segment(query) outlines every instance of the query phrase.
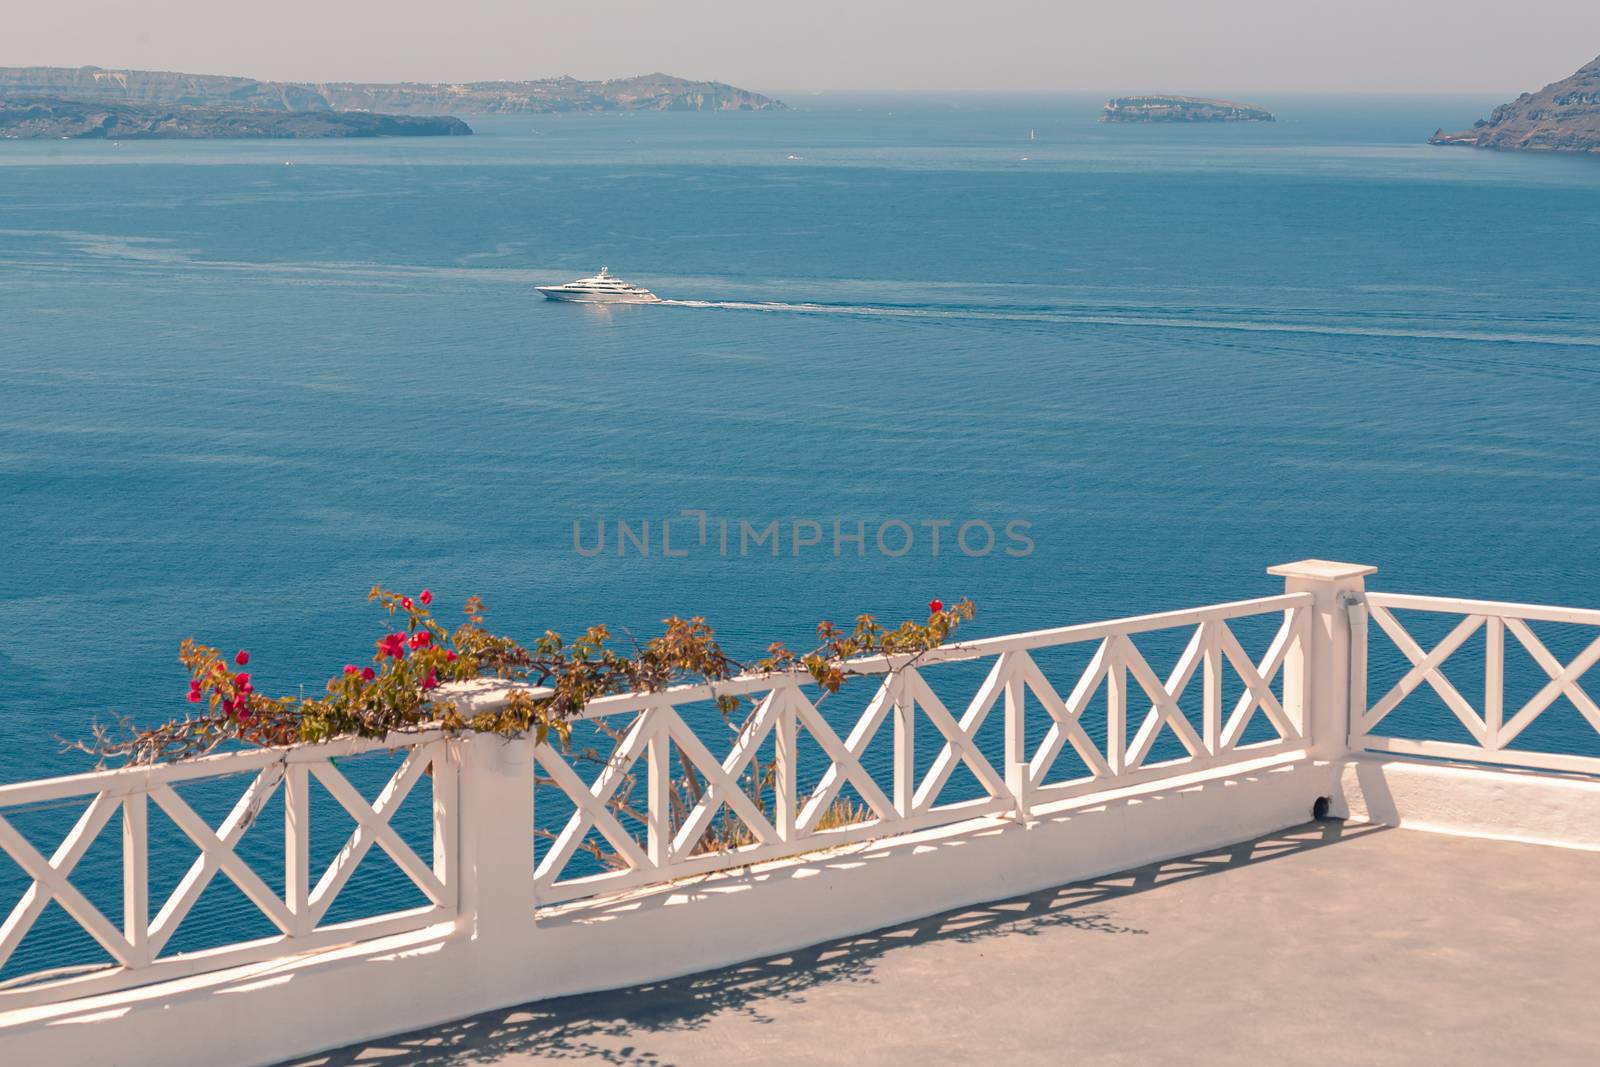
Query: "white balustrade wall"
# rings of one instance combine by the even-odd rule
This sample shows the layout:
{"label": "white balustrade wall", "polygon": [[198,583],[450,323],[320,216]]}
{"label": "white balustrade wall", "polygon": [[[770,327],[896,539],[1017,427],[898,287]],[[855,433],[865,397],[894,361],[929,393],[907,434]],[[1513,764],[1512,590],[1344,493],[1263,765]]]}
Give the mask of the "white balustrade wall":
{"label": "white balustrade wall", "polygon": [[[1355,750],[1600,775],[1600,757],[1578,753],[1542,751],[1516,744],[1529,728],[1563,699],[1583,717],[1583,735],[1600,734],[1600,708],[1580,682],[1586,672],[1600,660],[1600,611],[1449,598],[1371,592],[1349,602],[1351,628],[1359,651],[1351,658],[1353,686],[1360,692],[1351,714],[1350,743]],[[1385,736],[1377,730],[1424,685],[1433,692],[1470,738],[1470,742]],[[1404,656],[1410,668],[1368,707],[1366,701],[1369,631],[1373,624]],[[1540,686],[1519,704],[1507,705],[1507,634],[1538,668]],[[1400,611],[1460,619],[1432,648],[1425,649],[1396,615]],[[1483,643],[1481,668],[1474,662],[1471,690],[1482,694],[1475,704],[1446,673],[1446,666],[1481,633]],[[1566,663],[1557,657],[1529,624],[1556,624],[1577,639],[1578,650]]]}
{"label": "white balustrade wall", "polygon": [[[546,743],[534,749],[539,769],[576,809],[537,866],[536,902],[550,904],[1003,813],[1027,819],[1036,807],[1068,798],[1304,748],[1303,693],[1280,701],[1272,685],[1308,637],[1311,594],[1298,593],[1190,610],[955,644],[916,656],[863,658],[851,664],[874,695],[848,730],[838,733],[807,692],[806,676],[767,676],[596,700],[582,717],[605,720],[618,741],[595,778],[583,778],[560,748]],[[679,710],[717,695],[754,699],[757,704],[723,755],[714,755]],[[987,665],[983,679],[964,706],[952,712],[929,682],[939,671],[964,662]],[[564,880],[561,875],[590,830],[597,831],[623,863],[619,870]],[[1085,669],[1062,692],[1039,667],[1033,654],[1070,644],[1094,649]],[[1184,650],[1167,678],[1159,678],[1137,646],[1139,636],[1174,630],[1187,634]],[[673,750],[707,785],[689,810],[675,814],[667,788],[674,773]],[[725,804],[752,842],[744,847],[705,853],[701,843]],[[1265,615],[1276,621],[1276,633],[1259,659],[1247,654],[1228,623]],[[639,780],[643,763],[642,842],[618,817],[613,804],[622,783]],[[772,736],[770,805],[746,784],[753,757]],[[862,763],[867,748],[884,731],[892,733],[892,761],[881,783]],[[801,792],[800,738],[813,740],[827,761],[819,780]],[[980,794],[941,804],[941,794],[958,765],[970,771]],[[1004,742],[996,760],[982,750],[976,736],[990,715],[1004,716]],[[824,825],[847,784],[860,800],[858,818],[844,825]],[[1047,715],[1048,727],[1030,750],[1023,711],[1031,700]],[[1086,774],[1047,785],[1055,765],[1069,746]],[[917,734],[930,729],[940,747],[926,771],[919,769]],[[1177,740],[1184,755],[1156,762],[1151,754],[1164,730]],[[1239,678],[1241,693],[1224,707],[1224,665]],[[1271,728],[1272,740],[1243,741],[1257,715]],[[1187,692],[1198,694],[1199,724],[1193,724],[1178,705]],[[1098,694],[1105,719],[1090,734],[1085,714]]]}
{"label": "white balustrade wall", "polygon": [[[1245,779],[1263,767],[1326,767],[1330,792],[1343,762],[1367,757],[1440,758],[1600,775],[1598,758],[1506,747],[1560,697],[1600,732],[1600,712],[1579,681],[1600,656],[1600,635],[1564,663],[1532,632],[1530,620],[1600,628],[1600,612],[1372,593],[1362,587],[1369,568],[1307,561],[1282,567],[1284,594],[1193,609],[952,644],[917,656],[869,657],[851,664],[864,708],[844,721],[804,675],[765,675],[596,700],[584,711],[574,745],[505,742],[496,766],[461,756],[469,742],[433,733],[220,755],[185,763],[115,770],[0,787],[0,848],[29,880],[18,899],[0,902],[0,967],[53,901],[110,957],[102,968],[62,971],[53,967],[0,985],[0,1035],[8,1013],[424,929],[471,940],[532,926],[657,886],[853,845],[887,843],[935,829],[971,825],[1016,831],[1090,801],[1181,783]],[[229,880],[277,933],[193,951],[175,951],[173,938],[207,888],[218,877]],[[388,857],[427,904],[348,921],[330,920],[330,907],[376,848]],[[1375,733],[1424,683],[1438,694],[1475,743],[1405,739]],[[72,879],[94,841],[120,829],[122,922],[114,925]],[[170,894],[152,900],[150,805],[199,852]],[[82,804],[81,817],[53,850],[39,850],[6,816],[38,804]],[[281,790],[283,870],[261,871],[240,853],[239,841]],[[313,780],[355,826],[331,860],[312,869]],[[1504,654],[1507,631],[1548,675],[1548,684],[1518,708],[1505,705]],[[1444,663],[1481,629],[1486,635],[1484,699],[1476,707],[1445,677]],[[1370,627],[1381,630],[1411,665],[1396,685],[1367,702]],[[175,787],[231,776],[244,790],[219,826],[200,816]],[[431,790],[431,855],[422,855],[392,825],[398,805],[419,788]],[[338,761],[384,750],[403,756],[372,802],[352,784]],[[1407,610],[1463,617],[1443,640],[1426,650],[1395,618]],[[696,709],[717,696],[736,696],[750,712],[726,731],[708,730]],[[485,682],[457,690],[451,698],[480,708],[506,696]],[[535,798],[555,795],[571,810],[565,822],[534,821]],[[1150,647],[1182,648],[1165,676],[1152,669]],[[1052,677],[1075,648],[1083,665],[1064,678]],[[1272,636],[1263,644],[1238,636],[1245,626]],[[741,835],[712,842],[708,836],[734,823]],[[686,803],[680,787],[691,767],[696,791]],[[958,769],[970,784],[949,796]]]}
{"label": "white balustrade wall", "polygon": [[[42,1001],[93,994],[425,927],[455,917],[458,908],[456,769],[447,740],[435,732],[392,737],[388,742],[343,740],[326,744],[215,755],[186,762],[120,769],[0,787],[0,849],[32,879],[0,927],[0,966],[5,964],[53,900],[113,961],[111,966],[52,980],[52,967],[40,983],[14,979],[0,989],[0,1011]],[[218,874],[232,882],[251,905],[277,929],[276,936],[241,941],[196,952],[166,952],[170,941]],[[328,912],[374,845],[384,851],[429,904],[355,921],[327,922]],[[74,869],[115,818],[120,821],[122,922],[119,929],[72,881]],[[153,804],[198,852],[168,896],[152,902],[150,810]],[[240,841],[279,790],[283,795],[283,869],[270,879],[283,887],[281,893],[237,851]],[[324,870],[310,869],[310,783],[315,779],[356,825]],[[4,816],[14,812],[81,802],[82,814],[48,858]],[[394,812],[426,775],[432,784],[433,853],[424,861],[389,824]],[[396,748],[405,756],[371,804],[336,767],[336,760]],[[230,780],[242,783],[242,792],[218,827],[199,816],[177,787]]]}

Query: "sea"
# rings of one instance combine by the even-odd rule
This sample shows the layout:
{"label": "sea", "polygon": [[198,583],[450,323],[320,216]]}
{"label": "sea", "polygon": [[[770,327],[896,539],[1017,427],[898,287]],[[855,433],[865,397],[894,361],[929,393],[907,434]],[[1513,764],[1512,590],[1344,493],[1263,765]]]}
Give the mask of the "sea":
{"label": "sea", "polygon": [[[1426,146],[1434,128],[1464,128],[1499,102],[1493,97],[1267,96],[1275,124],[1105,125],[1091,96],[795,94],[785,112],[470,116],[474,137],[325,141],[0,141],[0,783],[87,771],[95,760],[67,746],[101,723],[153,723],[185,712],[181,639],[248,651],[262,691],[314,693],[346,663],[366,663],[387,620],[366,601],[371,586],[431,592],[447,625],[479,594],[492,626],[525,638],[606,623],[622,642],[649,637],[669,615],[704,616],[732,655],[754,659],[775,639],[808,648],[819,620],[924,618],[931,600],[977,604],[963,634],[986,636],[1281,592],[1268,566],[1311,556],[1374,565],[1372,589],[1600,607],[1600,160]],[[598,308],[545,302],[532,287],[591,274],[601,266],[664,297],[659,305]],[[1541,747],[1600,755],[1594,730],[1564,697],[1539,724]],[[66,958],[49,930],[31,935],[0,977]],[[1459,727],[1436,700],[1400,728],[1452,740]],[[1539,629],[1563,661],[1595,637],[1592,629]],[[39,815],[36,842],[47,855],[78,811]],[[151,859],[169,888],[194,852]],[[1545,679],[1530,660],[1507,668],[1531,694]],[[0,871],[0,910],[26,881]],[[1454,620],[1416,623],[1426,646]]]}

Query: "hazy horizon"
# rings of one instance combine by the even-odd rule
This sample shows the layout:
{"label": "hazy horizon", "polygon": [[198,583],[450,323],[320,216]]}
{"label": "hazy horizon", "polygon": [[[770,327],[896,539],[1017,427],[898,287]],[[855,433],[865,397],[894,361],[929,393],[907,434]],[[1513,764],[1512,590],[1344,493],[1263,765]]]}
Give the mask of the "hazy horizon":
{"label": "hazy horizon", "polygon": [[1134,18],[1103,5],[1010,0],[974,21],[970,3],[891,0],[869,5],[832,0],[775,9],[733,9],[703,0],[628,6],[624,20],[594,8],[509,7],[491,0],[464,0],[450,7],[418,0],[348,0],[334,7],[302,0],[280,0],[270,17],[245,27],[199,0],[161,0],[140,7],[102,0],[18,0],[7,37],[0,45],[0,66],[87,66],[237,75],[282,81],[447,82],[573,77],[605,80],[657,71],[780,95],[819,92],[1178,92],[1205,95],[1263,93],[1517,94],[1565,77],[1600,54],[1600,7],[1591,0],[1550,0],[1527,33],[1507,33],[1502,6],[1478,0],[1416,0],[1401,11],[1376,0],[1352,0],[1333,11],[1311,3],[1217,0],[1201,9],[1177,0],[1146,0]]}

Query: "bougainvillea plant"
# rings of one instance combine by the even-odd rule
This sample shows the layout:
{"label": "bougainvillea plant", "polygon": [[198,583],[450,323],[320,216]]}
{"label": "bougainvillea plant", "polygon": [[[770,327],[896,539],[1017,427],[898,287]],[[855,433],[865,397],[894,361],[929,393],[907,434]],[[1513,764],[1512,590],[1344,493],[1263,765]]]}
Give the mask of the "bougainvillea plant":
{"label": "bougainvillea plant", "polygon": [[[805,672],[824,693],[836,693],[852,672],[850,660],[869,654],[916,655],[937,647],[976,613],[972,601],[964,599],[950,606],[933,599],[925,622],[908,620],[891,629],[862,614],[848,631],[826,620],[817,625],[817,646],[801,653],[774,642],[755,663],[742,663],[725,654],[703,617],[665,619],[663,632],[626,652],[614,646],[609,628],[595,625],[570,642],[551,630],[526,645],[486,629],[483,601],[474,595],[464,606],[465,621],[451,632],[432,615],[430,589],[411,596],[374,586],[368,597],[388,614],[391,626],[377,642],[369,664],[346,664],[317,697],[273,696],[260,692],[250,679],[248,650],[228,655],[191,638],[183,640],[179,657],[189,674],[187,703],[205,706],[157,726],[114,733],[97,725],[92,742],[78,746],[102,758],[138,764],[195,758],[233,743],[268,746],[325,741],[341,737],[384,738],[393,733],[433,728],[535,737],[541,743],[554,734],[564,746],[570,741],[572,724],[590,700],[619,693],[658,691],[681,684],[714,683],[748,672]],[[509,699],[493,710],[466,714],[439,692],[443,684],[487,677],[528,684],[513,688]],[[740,706],[736,698],[721,695],[716,700],[725,717],[732,718]]]}
{"label": "bougainvillea plant", "polygon": [[[252,659],[246,649],[228,657],[218,649],[185,639],[179,655],[190,676],[186,701],[205,707],[152,728],[136,729],[125,723],[118,735],[96,725],[93,742],[75,746],[102,758],[141,764],[195,758],[232,744],[277,746],[347,737],[378,738],[415,730],[474,731],[557,740],[573,764],[606,765],[612,757],[591,744],[573,745],[572,727],[589,701],[612,694],[659,691],[679,684],[715,683],[745,672],[807,674],[825,695],[836,693],[853,672],[852,659],[870,654],[907,655],[906,664],[943,643],[976,612],[970,599],[947,607],[935,598],[924,622],[906,621],[891,630],[862,614],[848,632],[826,620],[818,625],[816,647],[800,654],[774,642],[760,660],[746,665],[726,655],[703,618],[667,618],[662,633],[625,653],[614,646],[607,627],[593,626],[571,642],[549,630],[527,646],[486,629],[483,602],[475,596],[465,604],[466,621],[450,632],[431,613],[433,594],[426,588],[414,597],[374,587],[368,597],[387,612],[390,622],[367,665],[346,664],[317,697],[270,696],[257,690],[246,668]],[[669,822],[675,834],[708,788],[701,774],[679,748],[680,773],[668,775]],[[446,683],[491,677],[513,683],[507,700],[493,710],[465,713],[450,699]],[[747,828],[728,810],[709,825],[693,850],[698,853],[733,849],[754,841]],[[765,812],[777,765],[753,756],[739,783],[753,803]],[[637,772],[628,771],[607,803],[618,813],[644,825],[646,814],[633,807]],[[839,799],[820,817],[819,830],[870,819],[870,810]],[[758,705],[753,696],[741,717],[739,699],[723,694],[715,699],[728,728],[742,733]],[[605,737],[618,746],[629,727],[592,718],[593,739]],[[612,849],[586,841],[581,846],[606,867],[626,865]],[[547,839],[556,835],[541,827],[534,832]]]}

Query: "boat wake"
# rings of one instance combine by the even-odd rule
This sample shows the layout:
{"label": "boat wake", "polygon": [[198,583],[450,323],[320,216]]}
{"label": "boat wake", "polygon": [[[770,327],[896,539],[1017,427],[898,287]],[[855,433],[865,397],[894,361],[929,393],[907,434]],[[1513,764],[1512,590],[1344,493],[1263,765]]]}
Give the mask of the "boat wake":
{"label": "boat wake", "polygon": [[1045,310],[917,307],[910,306],[662,299],[657,306],[718,310],[865,317],[1019,322],[1156,329],[1278,333],[1381,338],[1437,340],[1473,343],[1512,343],[1577,347],[1600,347],[1600,337],[1518,331],[1490,331],[1459,329],[1299,322]]}

